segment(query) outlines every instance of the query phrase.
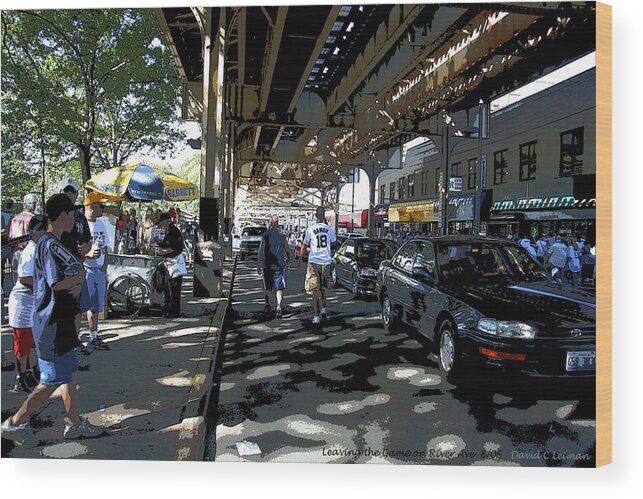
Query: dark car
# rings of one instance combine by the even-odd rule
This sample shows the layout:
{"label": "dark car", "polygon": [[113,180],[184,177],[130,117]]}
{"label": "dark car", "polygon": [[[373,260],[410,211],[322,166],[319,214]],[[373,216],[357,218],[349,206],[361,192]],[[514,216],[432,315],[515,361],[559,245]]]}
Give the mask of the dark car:
{"label": "dark car", "polygon": [[596,353],[596,314],[595,297],[590,293],[564,288],[552,279],[546,271],[524,248],[507,240],[469,236],[444,236],[411,240],[402,246],[391,261],[383,262],[378,273],[378,296],[382,305],[382,319],[385,329],[392,329],[402,322],[416,328],[436,344],[441,371],[453,380],[473,366],[487,366],[502,372],[545,378],[594,378]]}
{"label": "dark car", "polygon": [[374,294],[376,290],[377,274],[377,269],[382,262],[391,258],[398,249],[398,245],[392,241],[381,239],[359,237],[346,240],[335,254],[333,267],[331,268],[330,281],[332,285],[344,285],[350,290],[354,299],[363,294]]}

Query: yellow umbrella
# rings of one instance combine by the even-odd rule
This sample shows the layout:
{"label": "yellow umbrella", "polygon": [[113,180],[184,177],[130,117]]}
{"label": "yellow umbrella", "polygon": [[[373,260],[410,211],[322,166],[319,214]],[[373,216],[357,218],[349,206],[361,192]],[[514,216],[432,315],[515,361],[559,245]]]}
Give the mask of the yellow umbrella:
{"label": "yellow umbrella", "polygon": [[91,178],[85,183],[85,187],[93,190],[113,201],[149,201],[162,199],[175,202],[199,199],[199,190],[196,185],[176,175],[162,171],[156,167],[143,163],[136,163],[111,168]]}

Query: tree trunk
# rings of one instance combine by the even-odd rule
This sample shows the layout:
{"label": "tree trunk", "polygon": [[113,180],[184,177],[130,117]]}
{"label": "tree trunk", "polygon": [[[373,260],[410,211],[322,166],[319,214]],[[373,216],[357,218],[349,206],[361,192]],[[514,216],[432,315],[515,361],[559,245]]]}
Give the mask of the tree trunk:
{"label": "tree trunk", "polygon": [[38,126],[40,137],[40,143],[41,163],[42,167],[41,200],[42,204],[41,206],[44,213],[46,199],[46,159],[45,155],[44,134],[42,124],[42,122],[38,122]]}
{"label": "tree trunk", "polygon": [[91,177],[91,173],[90,160],[89,147],[80,145],[79,146],[79,152],[82,176],[82,180],[83,186]]}

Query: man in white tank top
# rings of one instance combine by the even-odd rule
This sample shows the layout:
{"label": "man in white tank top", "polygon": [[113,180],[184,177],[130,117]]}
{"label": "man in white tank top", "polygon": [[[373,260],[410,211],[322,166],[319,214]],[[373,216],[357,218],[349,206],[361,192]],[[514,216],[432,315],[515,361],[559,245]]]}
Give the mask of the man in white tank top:
{"label": "man in white tank top", "polygon": [[[323,206],[318,206],[315,213],[316,223],[309,227],[306,231],[303,243],[309,248],[307,274],[306,272],[305,286],[306,292],[312,295],[312,300],[314,315],[312,323],[318,325],[321,321],[321,316],[326,316],[326,298],[324,290],[327,286],[327,282],[330,266],[332,262],[331,244],[336,241],[335,229],[326,223],[325,216],[325,210]],[[302,258],[303,251],[300,254],[300,262]]]}

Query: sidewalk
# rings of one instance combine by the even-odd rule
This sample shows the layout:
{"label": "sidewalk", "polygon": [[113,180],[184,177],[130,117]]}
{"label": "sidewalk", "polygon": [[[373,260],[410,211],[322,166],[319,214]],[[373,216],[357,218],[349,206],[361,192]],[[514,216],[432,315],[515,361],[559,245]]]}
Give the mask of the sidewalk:
{"label": "sidewalk", "polygon": [[[36,458],[40,457],[145,460],[193,460],[201,458],[204,434],[202,423],[211,383],[212,357],[227,306],[227,298],[193,298],[192,293],[192,276],[191,272],[183,281],[182,311],[185,316],[174,320],[157,317],[139,317],[133,320],[117,319],[102,321],[99,328],[101,336],[110,347],[110,351],[93,351],[88,355],[79,355],[79,371],[76,378],[79,394],[79,410],[91,423],[107,427],[111,434],[96,439],[72,441],[63,441],[64,410],[59,395],[55,394],[38,414],[31,418],[31,425],[40,441],[37,447],[29,449],[14,446],[12,441],[2,438],[2,457]],[[2,371],[2,421],[11,415],[26,398],[26,394],[13,392],[14,370]],[[1,337],[2,351],[12,359],[12,329],[3,325]],[[227,261],[224,266],[224,290],[231,277],[232,263]],[[87,333],[85,321],[81,332]]]}

